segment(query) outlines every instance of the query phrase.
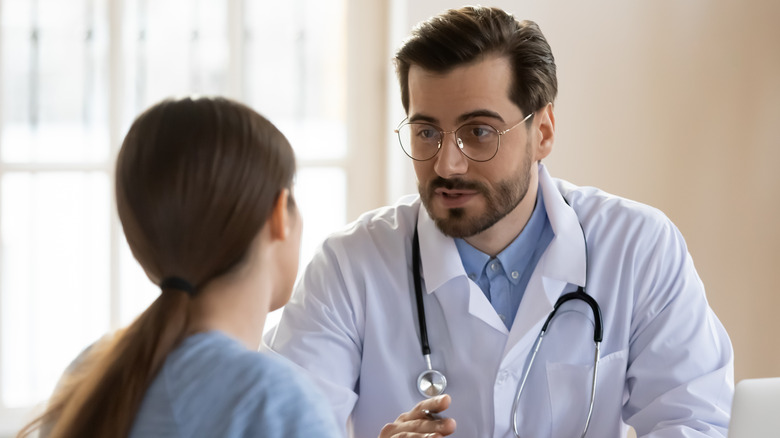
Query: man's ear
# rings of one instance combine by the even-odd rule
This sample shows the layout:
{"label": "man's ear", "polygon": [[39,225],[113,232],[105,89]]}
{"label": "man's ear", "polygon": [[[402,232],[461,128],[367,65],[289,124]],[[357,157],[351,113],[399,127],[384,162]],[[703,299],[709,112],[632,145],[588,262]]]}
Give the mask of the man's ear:
{"label": "man's ear", "polygon": [[548,156],[551,152],[553,147],[555,136],[555,118],[552,103],[548,103],[546,106],[537,112],[538,116],[538,126],[537,130],[540,140],[538,147],[534,152],[535,154],[535,161],[539,161]]}
{"label": "man's ear", "polygon": [[288,199],[290,195],[289,189],[284,188],[278,195],[269,219],[268,222],[272,240],[286,240],[290,231],[290,220],[288,208]]}

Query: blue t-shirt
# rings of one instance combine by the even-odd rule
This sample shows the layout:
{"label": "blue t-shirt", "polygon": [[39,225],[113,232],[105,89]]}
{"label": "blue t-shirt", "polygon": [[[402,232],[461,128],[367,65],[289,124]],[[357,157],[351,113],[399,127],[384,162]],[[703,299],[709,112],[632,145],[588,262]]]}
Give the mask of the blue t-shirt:
{"label": "blue t-shirt", "polygon": [[325,400],[312,383],[283,358],[249,350],[237,341],[218,331],[194,334],[187,338],[170,354],[145,395],[130,434],[131,438],[171,437],[339,437],[334,417]]}

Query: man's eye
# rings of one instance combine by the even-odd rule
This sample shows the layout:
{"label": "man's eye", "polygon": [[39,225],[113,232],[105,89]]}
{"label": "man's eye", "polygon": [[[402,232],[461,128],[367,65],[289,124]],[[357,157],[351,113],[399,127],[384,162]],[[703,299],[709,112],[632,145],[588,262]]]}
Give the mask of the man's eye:
{"label": "man's eye", "polygon": [[428,127],[422,127],[417,130],[417,137],[421,138],[426,140],[435,139],[437,132],[435,129]]}
{"label": "man's eye", "polygon": [[483,125],[475,124],[473,125],[465,125],[459,129],[458,134],[459,136],[466,144],[486,143],[494,141],[494,139],[496,132],[493,128],[488,125]]}
{"label": "man's eye", "polygon": [[485,127],[481,126],[473,126],[471,129],[471,136],[476,137],[478,138],[483,137],[490,135],[490,130]]}

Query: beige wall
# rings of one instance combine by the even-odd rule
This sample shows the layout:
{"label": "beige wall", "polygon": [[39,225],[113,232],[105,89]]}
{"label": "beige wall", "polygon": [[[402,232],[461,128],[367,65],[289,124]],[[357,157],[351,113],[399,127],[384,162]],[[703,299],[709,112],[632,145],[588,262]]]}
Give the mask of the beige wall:
{"label": "beige wall", "polygon": [[[728,4],[704,0],[627,2],[623,0],[591,1],[520,2],[516,1],[493,1],[520,17],[536,20],[551,43],[559,68],[558,135],[554,152],[546,162],[552,174],[582,185],[591,185],[659,207],[678,225],[687,241],[713,307],[731,335],[736,354],[736,379],[780,375],[780,235],[780,23],[780,2],[750,0]],[[423,3],[409,2],[407,18],[412,23],[448,7],[460,6],[450,1],[430,0]]]}

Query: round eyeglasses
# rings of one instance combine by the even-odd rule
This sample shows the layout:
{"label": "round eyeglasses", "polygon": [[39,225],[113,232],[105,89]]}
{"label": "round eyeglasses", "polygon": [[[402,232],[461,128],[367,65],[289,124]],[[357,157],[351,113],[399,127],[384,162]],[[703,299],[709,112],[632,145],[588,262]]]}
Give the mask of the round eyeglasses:
{"label": "round eyeglasses", "polygon": [[457,146],[463,155],[476,162],[483,162],[491,160],[497,153],[500,145],[500,137],[531,118],[534,113],[530,113],[522,120],[508,129],[500,131],[490,125],[482,123],[471,123],[465,124],[452,131],[444,131],[436,125],[425,123],[403,121],[394,132],[398,135],[399,142],[404,152],[412,159],[418,161],[425,161],[433,158],[442,147],[444,135],[454,133]]}

